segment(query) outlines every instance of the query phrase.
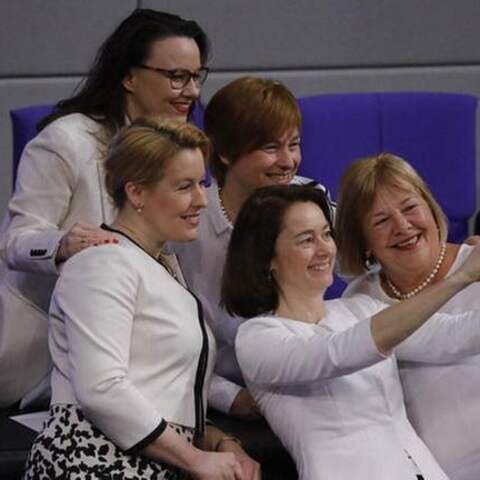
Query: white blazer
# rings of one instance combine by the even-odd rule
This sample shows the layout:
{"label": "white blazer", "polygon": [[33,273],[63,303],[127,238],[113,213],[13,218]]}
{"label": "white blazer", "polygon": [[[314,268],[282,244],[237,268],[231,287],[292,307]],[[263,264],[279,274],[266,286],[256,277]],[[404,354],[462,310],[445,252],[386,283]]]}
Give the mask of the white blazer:
{"label": "white blazer", "polygon": [[[370,332],[370,317],[385,305],[365,296],[359,296],[351,299],[327,301],[327,316],[315,325],[272,316],[260,317],[248,321],[240,326],[236,340],[237,357],[248,386],[266,419],[294,458],[301,480],[397,480],[416,479],[416,468],[427,480],[445,480],[447,477],[409,422],[406,415],[395,355],[385,358],[377,351]],[[419,331],[400,347],[403,357],[422,358],[435,355],[452,360],[470,351],[480,351],[480,318],[472,313],[453,318],[440,315],[434,317],[435,327]],[[419,345],[435,345],[431,352],[419,351]],[[452,334],[456,339],[456,345],[448,344]]]}
{"label": "white blazer", "polygon": [[31,389],[48,373],[50,362],[47,345],[47,314],[50,298],[57,276],[55,258],[60,238],[76,221],[85,221],[96,225],[112,222],[114,208],[104,188],[103,162],[105,147],[99,139],[103,130],[98,123],[81,114],[72,114],[61,118],[49,125],[27,145],[20,161],[15,191],[9,203],[0,234],[0,254],[9,267],[0,289],[0,407],[8,405],[18,400]]}
{"label": "white blazer", "polygon": [[201,305],[191,292],[169,274],[164,266],[125,236],[118,235],[120,245],[105,245],[84,250],[69,259],[64,266],[54,291],[51,302],[49,343],[54,367],[52,373],[52,404],[78,404],[87,418],[120,447],[131,452],[140,450],[162,432],[167,421],[203,430],[208,384],[214,363],[215,345],[212,333],[203,318]]}

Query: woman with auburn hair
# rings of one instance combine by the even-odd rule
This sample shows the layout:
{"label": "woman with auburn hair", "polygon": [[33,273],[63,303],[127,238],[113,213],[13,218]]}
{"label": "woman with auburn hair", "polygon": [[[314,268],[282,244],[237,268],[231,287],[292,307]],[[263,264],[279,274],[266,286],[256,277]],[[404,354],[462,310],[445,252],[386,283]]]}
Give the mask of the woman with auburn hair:
{"label": "woman with auburn hair", "polygon": [[75,95],[58,103],[52,115],[41,122],[42,131],[26,146],[21,159],[14,193],[9,203],[1,234],[0,253],[9,268],[0,290],[0,408],[19,403],[22,408],[47,396],[48,376],[51,363],[47,346],[47,311],[60,264],[71,256],[96,243],[113,241],[114,235],[98,227],[103,222],[111,222],[115,210],[105,191],[103,166],[106,149],[113,135],[124,125],[143,115],[164,115],[185,121],[198,96],[208,71],[205,67],[209,50],[208,38],[197,23],[171,14],[148,9],[135,9],[103,43],[86,78]]}
{"label": "woman with auburn hair", "polygon": [[234,350],[234,340],[237,329],[244,319],[230,315],[219,306],[221,277],[229,239],[239,211],[246,199],[257,189],[264,186],[310,183],[325,191],[323,186],[311,180],[296,175],[301,159],[300,137],[301,123],[301,113],[294,95],[281,83],[275,80],[242,76],[222,88],[212,97],[205,110],[204,128],[212,143],[210,167],[213,176],[212,183],[207,192],[209,203],[204,223],[200,227],[198,238],[193,242],[175,247],[186,281],[202,300],[206,313],[206,317],[214,332],[218,347],[216,370],[217,375],[213,379],[209,403],[218,410],[241,418],[252,419],[259,418],[259,413],[251,396],[245,388]]}
{"label": "woman with auburn hair", "polygon": [[[415,296],[454,274],[464,263],[473,249],[471,245],[447,242],[447,223],[445,215],[425,183],[412,166],[403,159],[387,152],[379,155],[358,160],[346,170],[341,183],[337,216],[337,230],[341,271],[359,277],[349,285],[344,295],[348,297],[361,292],[388,304],[393,304]],[[446,361],[433,364],[427,359],[415,361],[402,361],[399,368],[409,418],[420,435],[452,480],[472,480],[480,478],[480,408],[477,403],[480,393],[480,356],[469,356],[453,362]],[[480,310],[480,286],[477,282],[449,300],[439,311],[446,313]],[[424,344],[422,348],[431,349],[430,344]]]}
{"label": "woman with auburn hair", "polygon": [[114,140],[105,162],[107,189],[119,213],[110,226],[102,225],[103,230],[110,232],[118,244],[105,244],[84,250],[70,258],[63,266],[52,297],[49,321],[49,343],[53,364],[51,409],[44,428],[35,441],[28,461],[26,479],[58,478],[93,479],[113,478],[132,479],[183,479],[187,477],[200,480],[260,480],[259,466],[247,456],[238,443],[214,427],[205,425],[206,399],[210,375],[214,366],[215,344],[212,333],[203,318],[201,305],[196,296],[177,280],[161,252],[165,241],[189,242],[196,237],[201,213],[206,204],[204,180],[209,144],[207,137],[194,126],[177,120],[158,121],[138,119],[122,130]]}
{"label": "woman with auburn hair", "polygon": [[319,189],[296,185],[284,187],[273,186],[257,190],[245,203],[237,218],[226,258],[221,297],[228,312],[248,318],[239,328],[235,343],[238,360],[248,387],[262,413],[295,459],[300,480],[364,480],[447,479],[446,475],[407,419],[395,358],[416,361],[429,358],[453,361],[466,355],[480,352],[480,318],[475,311],[455,315],[435,314],[444,303],[480,280],[480,245],[474,248],[469,257],[451,276],[412,297],[388,307],[383,303],[364,295],[327,301],[322,297],[332,282],[336,251],[328,201]]}

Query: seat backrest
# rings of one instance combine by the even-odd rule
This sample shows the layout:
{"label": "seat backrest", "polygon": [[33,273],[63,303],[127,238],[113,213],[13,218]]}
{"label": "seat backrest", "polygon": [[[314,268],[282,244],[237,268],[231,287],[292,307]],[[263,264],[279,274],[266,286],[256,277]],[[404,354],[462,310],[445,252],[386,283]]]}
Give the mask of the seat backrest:
{"label": "seat backrest", "polygon": [[[13,139],[13,149],[12,180],[14,186],[19,162],[22,153],[25,146],[37,133],[37,125],[39,121],[48,115],[53,111],[54,105],[36,105],[9,111],[12,123]],[[196,102],[189,119],[199,128],[203,128],[203,123],[204,107],[200,102]]]}
{"label": "seat backrest", "polygon": [[[343,171],[354,159],[387,151],[404,157],[416,168],[428,184],[447,215],[449,222],[449,240],[456,242],[462,242],[468,234],[468,222],[475,210],[476,175],[475,170],[475,127],[477,98],[469,95],[440,93],[395,92],[388,93],[331,94],[299,98],[299,104],[303,116],[302,139],[302,152],[303,158],[299,173],[317,180],[327,185],[335,198]],[[14,143],[13,174],[15,179],[18,162],[25,145],[36,133],[36,123],[53,110],[53,105],[40,105],[11,111]],[[200,104],[193,113],[192,120],[197,126],[203,127],[203,108]],[[338,280],[326,296],[337,297],[344,287]]]}
{"label": "seat backrest", "polygon": [[12,182],[14,186],[19,162],[21,155],[25,146],[37,133],[37,125],[39,121],[48,115],[53,111],[53,105],[36,105],[10,111],[10,115],[12,123],[13,142]]}

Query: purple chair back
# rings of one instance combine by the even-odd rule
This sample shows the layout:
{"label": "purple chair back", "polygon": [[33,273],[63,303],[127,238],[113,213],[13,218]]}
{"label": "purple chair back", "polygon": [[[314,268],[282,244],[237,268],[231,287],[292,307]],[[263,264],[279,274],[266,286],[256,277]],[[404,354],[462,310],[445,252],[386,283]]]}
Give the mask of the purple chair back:
{"label": "purple chair back", "polygon": [[[343,171],[354,159],[387,151],[406,158],[424,178],[447,215],[449,222],[449,240],[461,243],[468,234],[468,222],[475,212],[476,173],[475,146],[476,97],[461,94],[405,92],[401,93],[374,93],[323,95],[300,98],[299,103],[303,115],[302,144],[303,158],[299,173],[324,183],[335,197]],[[337,281],[326,296],[335,297],[343,290],[342,282]]]}
{"label": "purple chair back", "polygon": [[[342,173],[347,165],[357,158],[386,151],[405,157],[419,172],[427,182],[448,217],[449,223],[449,239],[455,242],[462,242],[468,234],[468,220],[474,215],[476,182],[475,165],[475,120],[477,97],[459,94],[402,92],[398,93],[369,93],[322,95],[299,98],[299,104],[303,115],[302,144],[303,158],[299,174],[318,180],[327,186],[335,198]],[[53,105],[40,105],[11,111],[14,143],[13,171],[15,179],[18,162],[25,145],[36,133],[36,123],[53,110]],[[197,105],[191,116],[191,122],[203,128],[203,105]],[[326,294],[330,298],[338,296],[343,290],[344,283],[338,280]]]}

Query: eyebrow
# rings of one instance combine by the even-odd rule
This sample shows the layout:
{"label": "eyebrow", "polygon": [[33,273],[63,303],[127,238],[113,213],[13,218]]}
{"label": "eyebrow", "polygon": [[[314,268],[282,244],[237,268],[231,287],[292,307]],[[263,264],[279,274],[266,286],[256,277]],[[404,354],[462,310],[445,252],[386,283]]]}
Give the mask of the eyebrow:
{"label": "eyebrow", "polygon": [[[412,193],[410,195],[400,202],[400,206],[404,206],[403,205],[413,199],[411,198],[414,197],[418,197],[418,194]],[[371,215],[372,220],[373,218],[381,216],[386,215],[386,212],[383,210],[381,210]]]}
{"label": "eyebrow", "polygon": [[[297,238],[302,236],[305,235],[315,234],[315,230],[313,229],[310,229],[299,232],[299,233],[294,235],[294,238]],[[328,223],[322,228],[322,232],[329,230],[330,230],[330,226]]]}

